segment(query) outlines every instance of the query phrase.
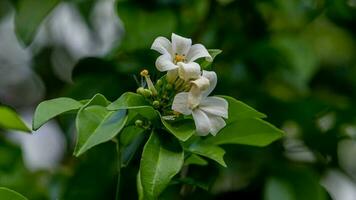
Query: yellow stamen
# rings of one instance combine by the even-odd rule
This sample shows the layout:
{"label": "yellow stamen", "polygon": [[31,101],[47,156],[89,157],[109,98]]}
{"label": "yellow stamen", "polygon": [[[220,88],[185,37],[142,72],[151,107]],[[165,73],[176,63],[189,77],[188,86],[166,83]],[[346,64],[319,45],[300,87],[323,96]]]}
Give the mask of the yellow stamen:
{"label": "yellow stamen", "polygon": [[147,69],[145,69],[141,71],[140,74],[140,75],[144,77],[147,76],[148,76],[149,73]]}
{"label": "yellow stamen", "polygon": [[154,96],[157,95],[157,90],[156,90],[152,81],[150,78],[148,70],[145,69],[141,71],[140,74],[140,75],[144,77],[148,86],[149,90],[151,90],[151,91]]}
{"label": "yellow stamen", "polygon": [[177,55],[179,54],[175,55],[174,61],[176,62],[176,63],[185,61],[185,56],[183,55]]}

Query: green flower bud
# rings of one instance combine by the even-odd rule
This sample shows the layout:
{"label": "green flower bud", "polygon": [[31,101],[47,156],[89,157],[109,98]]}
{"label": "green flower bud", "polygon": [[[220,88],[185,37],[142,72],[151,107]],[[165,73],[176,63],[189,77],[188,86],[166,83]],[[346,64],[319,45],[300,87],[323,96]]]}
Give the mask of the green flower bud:
{"label": "green flower bud", "polygon": [[157,79],[156,85],[157,87],[161,87],[163,84],[162,80],[160,78],[158,81]]}
{"label": "green flower bud", "polygon": [[152,105],[156,108],[158,108],[160,106],[160,102],[156,100],[154,101],[153,101]]}
{"label": "green flower bud", "polygon": [[143,125],[143,121],[141,120],[137,120],[136,119],[135,124],[137,127],[142,127]]}
{"label": "green flower bud", "polygon": [[143,92],[143,96],[145,96],[147,98],[152,96],[152,91],[148,89],[144,89]]}
{"label": "green flower bud", "polygon": [[139,87],[138,89],[137,87],[136,93],[143,95],[144,93],[144,88],[143,87]]}

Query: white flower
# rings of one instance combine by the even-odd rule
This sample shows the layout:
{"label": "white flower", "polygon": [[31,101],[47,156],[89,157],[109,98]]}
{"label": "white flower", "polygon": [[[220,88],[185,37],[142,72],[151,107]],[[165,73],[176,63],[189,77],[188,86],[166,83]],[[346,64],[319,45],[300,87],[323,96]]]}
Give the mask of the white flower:
{"label": "white flower", "polygon": [[173,102],[172,109],[185,115],[192,115],[195,122],[196,130],[198,135],[204,136],[210,133],[215,136],[226,124],[223,118],[228,118],[228,103],[225,99],[218,97],[208,97],[215,87],[217,83],[217,76],[215,72],[203,71],[203,75],[198,79],[196,81],[192,81],[192,87],[190,92],[184,92],[178,93],[175,97]]}
{"label": "white flower", "polygon": [[162,55],[158,57],[155,64],[158,70],[162,72],[167,70],[167,77],[172,79],[172,77],[178,76],[186,81],[199,78],[201,74],[201,70],[199,64],[193,62],[199,58],[205,57],[208,60],[212,60],[212,58],[205,47],[201,44],[196,44],[192,45],[191,39],[185,38],[173,33],[172,32],[171,41],[164,37],[157,37],[153,43],[151,49],[155,50],[162,54]]}

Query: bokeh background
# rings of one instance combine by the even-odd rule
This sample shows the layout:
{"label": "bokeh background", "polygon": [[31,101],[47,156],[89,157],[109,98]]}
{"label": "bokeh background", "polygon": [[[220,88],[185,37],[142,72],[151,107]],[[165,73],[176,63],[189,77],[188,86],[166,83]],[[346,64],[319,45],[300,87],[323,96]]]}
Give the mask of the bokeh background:
{"label": "bokeh background", "polygon": [[[245,102],[268,115],[267,120],[286,131],[285,137],[264,148],[251,147],[242,145],[224,146],[227,152],[225,157],[228,168],[222,168],[211,162],[209,167],[197,167],[190,169],[200,187],[183,199],[225,199],[306,200],[356,200],[356,0],[133,0],[129,1],[119,0],[0,0],[0,103],[14,107],[30,125],[34,108],[42,100],[64,96],[80,99],[90,98],[97,93],[102,93],[112,101],[128,90],[134,91],[137,87],[134,77],[143,68],[148,68],[155,78],[161,75],[155,69],[154,64],[157,53],[149,49],[156,36],[170,37],[172,32],[192,38],[194,43],[202,43],[208,48],[216,48],[224,50],[216,59],[213,68],[218,74],[219,82],[215,93],[229,95]],[[13,189],[34,200],[51,199],[75,200],[80,199],[114,199],[116,180],[115,146],[109,143],[98,146],[79,158],[72,157],[75,132],[74,115],[69,114],[52,121],[32,135],[0,130],[0,185]],[[135,160],[131,167],[123,169],[123,199],[137,199],[135,181],[139,160]],[[181,199],[178,189],[172,186],[163,194],[162,199]]]}

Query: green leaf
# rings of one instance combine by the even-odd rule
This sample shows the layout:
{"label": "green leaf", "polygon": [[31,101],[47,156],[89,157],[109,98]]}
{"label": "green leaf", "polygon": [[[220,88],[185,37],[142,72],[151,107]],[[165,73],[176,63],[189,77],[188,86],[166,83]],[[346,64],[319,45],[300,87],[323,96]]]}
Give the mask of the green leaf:
{"label": "green leaf", "polygon": [[159,112],[154,109],[150,106],[142,106],[140,107],[130,108],[131,111],[134,111],[138,113],[153,123],[157,125],[157,124],[161,124],[159,122]]}
{"label": "green leaf", "polygon": [[103,95],[97,94],[85,105],[80,109],[77,115],[76,121],[77,133],[78,133],[77,142],[74,152],[74,156],[79,156],[91,148],[97,145],[105,142],[110,140],[114,137],[121,131],[125,124],[127,120],[126,110],[110,111],[107,110],[106,107],[109,103]]}
{"label": "green leaf", "polygon": [[101,94],[97,94],[93,96],[92,99],[88,100],[86,100],[87,102],[82,108],[82,109],[91,105],[98,105],[103,106],[107,106],[111,103]]}
{"label": "green leaf", "polygon": [[213,144],[211,144],[201,140],[199,140],[194,142],[188,146],[187,150],[193,153],[209,158],[215,161],[221,165],[225,167],[227,167],[227,166],[223,158],[224,154],[225,154],[225,150],[220,147]]}
{"label": "green leaf", "polygon": [[9,108],[4,106],[0,106],[0,128],[18,130],[20,131],[31,132],[30,130],[21,119],[16,112]]}
{"label": "green leaf", "polygon": [[108,110],[114,110],[127,109],[132,110],[138,113],[147,119],[157,124],[158,122],[159,113],[151,106],[150,107],[146,100],[142,96],[135,93],[129,92],[122,94],[117,100],[116,100],[107,107]]}
{"label": "green leaf", "polygon": [[157,133],[153,132],[150,137],[145,146],[143,152],[140,165],[140,176],[145,199],[157,199],[162,192],[167,186],[172,178],[179,172],[183,164],[184,160],[184,153],[180,146],[175,139],[173,141],[169,141],[163,140],[162,136],[160,137]]}
{"label": "green leaf", "polygon": [[25,43],[25,45],[29,45],[32,41],[35,35],[37,30],[41,23],[44,19],[55,7],[61,0],[20,0],[16,2],[16,4],[15,27],[17,37]]}
{"label": "green leaf", "polygon": [[170,133],[171,133],[180,140],[183,141],[185,141],[189,139],[195,132],[195,128],[194,121],[189,119],[185,119],[177,121],[171,122],[165,120],[161,118],[161,120],[163,124]]}
{"label": "green leaf", "polygon": [[202,69],[205,69],[211,65],[215,58],[215,57],[221,53],[222,53],[222,50],[218,49],[208,49],[209,54],[211,55],[212,59],[211,61],[206,60],[202,61],[201,65],[200,63]]}
{"label": "green leaf", "polygon": [[108,111],[109,110],[130,109],[138,107],[147,106],[149,105],[142,95],[130,92],[127,92],[123,94],[116,100],[107,107]]}
{"label": "green leaf", "polygon": [[84,152],[97,145],[109,141],[114,137],[121,131],[125,124],[127,119],[126,110],[112,111],[108,111],[104,106],[93,105],[80,110],[77,117],[76,121],[78,136],[77,143],[74,154],[78,156],[84,153]]}
{"label": "green leaf", "polygon": [[137,175],[136,182],[137,189],[139,200],[144,200],[144,193],[141,181],[141,177],[140,173],[141,174],[139,170]]}
{"label": "green leaf", "polygon": [[247,105],[242,102],[237,100],[232,97],[226,96],[220,96],[228,101],[228,113],[229,115],[227,121],[226,119],[227,124],[228,124],[237,120],[249,118],[264,118],[267,116],[266,115],[257,111],[253,108]]}
{"label": "green leaf", "polygon": [[195,154],[193,154],[187,158],[184,163],[184,166],[191,165],[197,165],[204,166],[208,164],[208,162],[206,160],[199,156]]}
{"label": "green leaf", "polygon": [[0,188],[0,194],[1,200],[27,200],[27,198],[26,198],[17,192],[7,188],[1,187]]}
{"label": "green leaf", "polygon": [[269,123],[260,119],[256,118],[249,118],[247,119],[243,119],[235,121],[225,127],[214,137],[209,137],[206,141],[216,145],[223,144],[243,144],[257,146],[265,146],[278,139],[283,136],[283,131],[275,127]]}
{"label": "green leaf", "polygon": [[126,167],[129,163],[144,140],[145,136],[145,134],[143,134],[145,130],[136,126],[128,126],[123,129],[120,135],[120,139],[121,157],[121,163],[122,167]]}
{"label": "green leaf", "polygon": [[59,115],[69,111],[72,111],[80,109],[83,105],[83,104],[73,99],[69,98],[61,97],[62,98],[58,98],[41,102],[36,108],[32,124],[33,128],[33,130],[37,130],[38,129],[44,124],[51,119]]}

